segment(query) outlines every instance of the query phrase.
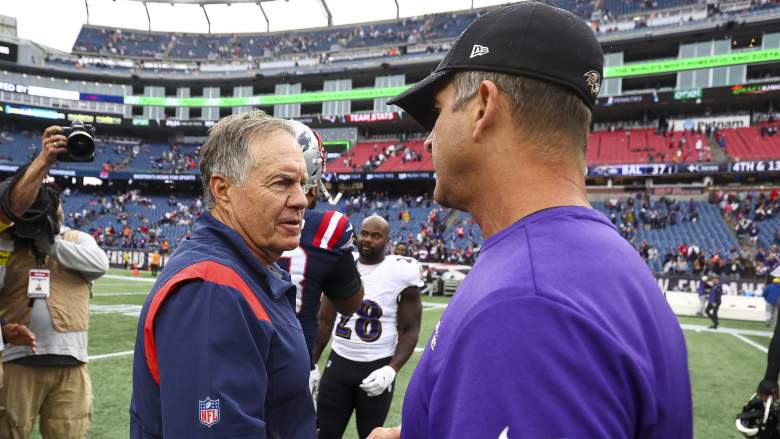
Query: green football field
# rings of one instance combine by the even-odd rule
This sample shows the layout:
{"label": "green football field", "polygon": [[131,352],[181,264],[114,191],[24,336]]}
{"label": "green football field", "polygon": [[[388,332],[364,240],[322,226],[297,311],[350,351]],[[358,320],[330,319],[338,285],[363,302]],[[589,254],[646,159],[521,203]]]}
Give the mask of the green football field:
{"label": "green football field", "polygon": [[[709,325],[709,321],[702,318],[680,317],[687,341],[693,391],[696,439],[740,438],[734,427],[734,418],[763,374],[770,329],[765,324],[724,320],[718,333],[702,329]],[[128,411],[131,389],[132,354],[138,314],[152,283],[149,277],[131,278],[123,270],[112,270],[111,274],[99,280],[94,289],[89,340],[90,367],[95,400],[93,420],[89,438],[123,438],[128,436]],[[428,340],[448,300],[440,297],[424,297],[422,329],[418,348],[422,347]],[[404,391],[421,353],[416,352],[398,376],[395,395],[386,426],[400,425],[400,413]],[[357,438],[355,426],[350,424],[344,438]],[[326,352],[320,365],[323,370]]]}

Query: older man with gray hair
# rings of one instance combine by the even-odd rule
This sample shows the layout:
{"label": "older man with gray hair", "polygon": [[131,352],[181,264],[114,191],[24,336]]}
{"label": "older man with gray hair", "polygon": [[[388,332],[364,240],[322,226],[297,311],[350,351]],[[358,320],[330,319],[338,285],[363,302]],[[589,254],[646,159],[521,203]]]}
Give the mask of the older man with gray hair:
{"label": "older man with gray hair", "polygon": [[165,267],[143,306],[138,326],[133,372],[130,438],[188,437],[254,437],[315,438],[315,413],[308,387],[309,356],[302,330],[294,311],[295,288],[275,262],[283,252],[298,247],[306,201],[302,188],[307,180],[306,165],[289,123],[256,111],[224,118],[213,127],[202,150],[200,167],[207,210],[195,223],[191,238],[181,243]]}

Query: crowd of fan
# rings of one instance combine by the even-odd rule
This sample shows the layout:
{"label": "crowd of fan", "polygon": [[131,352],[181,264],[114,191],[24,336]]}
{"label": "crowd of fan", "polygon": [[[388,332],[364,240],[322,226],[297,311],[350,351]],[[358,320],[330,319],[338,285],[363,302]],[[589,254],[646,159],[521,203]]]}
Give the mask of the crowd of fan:
{"label": "crowd of fan", "polygon": [[183,147],[177,144],[171,144],[167,151],[163,151],[161,155],[157,156],[151,156],[149,160],[150,166],[152,170],[163,171],[175,173],[184,173],[193,171],[198,168],[197,162],[198,150],[197,148],[191,151],[184,151]]}
{"label": "crowd of fan", "polygon": [[[253,61],[300,55],[325,63],[331,62],[330,53],[337,54],[344,49],[380,47],[390,45],[414,45],[454,39],[476,18],[488,10],[484,10],[433,14],[390,21],[318,30],[307,30],[262,34],[231,34],[219,35],[183,34],[159,32],[152,33],[106,28],[84,27],[74,45],[74,52],[103,54],[115,57],[142,57],[156,60],[181,59],[221,61]],[[621,1],[599,0],[560,0],[552,3],[571,11],[590,23],[596,32],[605,33],[651,26],[655,11],[687,5],[704,4],[703,0],[625,0]],[[780,0],[754,0],[746,11],[778,6]],[[723,14],[715,4],[707,9],[707,17]],[[693,15],[679,13],[679,25],[693,20]],[[634,14],[628,21],[625,14]],[[385,55],[402,54],[397,51]]]}
{"label": "crowd of fan", "polygon": [[[662,259],[663,272],[669,273],[703,275],[715,274],[723,276],[728,279],[751,278],[755,277],[762,278],[780,264],[780,254],[777,249],[780,245],[780,228],[774,231],[773,240],[768,249],[758,243],[759,231],[757,223],[768,220],[776,216],[780,205],[780,195],[777,188],[769,192],[749,192],[727,193],[723,191],[711,192],[708,202],[717,205],[727,222],[733,224],[733,230],[740,244],[724,253],[716,252],[709,253],[706,248],[702,248],[696,243],[681,243],[677,249],[668,249]],[[644,241],[637,248],[646,261],[652,261],[659,257],[657,248]]]}
{"label": "crowd of fan", "polygon": [[[664,137],[664,141],[668,146],[668,151],[658,151],[654,154],[650,154],[650,161],[683,163],[693,161],[711,161],[712,157],[707,139],[711,137],[716,144],[722,149],[724,154],[727,152],[727,144],[726,135],[723,131],[716,127],[712,128],[708,125],[703,129],[699,127],[681,131],[682,135],[680,136],[675,135],[674,126],[666,123],[660,123],[656,132],[656,134]],[[689,142],[689,137],[696,140]]]}
{"label": "crowd of fan", "polygon": [[320,53],[347,48],[357,48],[377,46],[388,44],[416,44],[444,38],[454,38],[472,21],[479,15],[476,11],[456,14],[439,14],[405,18],[389,23],[380,23],[311,31],[302,31],[268,34],[235,34],[215,36],[169,33],[152,33],[104,28],[83,28],[74,46],[74,51],[120,56],[136,56],[159,59],[251,60],[259,58],[273,58],[282,55],[302,54],[312,56]]}
{"label": "crowd of fan", "polygon": [[[100,246],[109,249],[158,249],[164,254],[180,240],[188,236],[189,232],[179,236],[176,242],[172,242],[173,237],[166,232],[167,226],[182,226],[189,229],[197,218],[203,211],[202,197],[188,198],[183,203],[171,194],[162,212],[158,214],[158,206],[151,198],[142,196],[137,189],[117,195],[94,197],[88,202],[88,206],[78,209],[66,208],[66,224],[72,227],[81,229],[93,236]],[[67,188],[63,193],[63,199],[66,200],[72,195]],[[106,223],[103,218],[111,218]],[[99,225],[93,226],[93,221]]]}
{"label": "crowd of fan", "polygon": [[780,208],[780,191],[776,188],[767,193],[754,191],[748,192],[727,193],[723,191],[712,192],[709,197],[709,202],[718,206],[727,221],[732,220],[736,224],[735,231],[739,237],[743,237],[745,233],[749,231],[755,223],[767,220],[774,217]]}
{"label": "crowd of fan", "polygon": [[631,197],[621,200],[616,197],[610,198],[605,204],[610,221],[617,226],[620,234],[630,242],[635,244],[637,231],[641,227],[647,230],[665,228],[670,225],[675,225],[682,221],[697,222],[699,215],[695,202],[691,199],[688,203],[682,203],[672,198],[662,197],[654,201],[646,191]]}
{"label": "crowd of fan", "polygon": [[[646,240],[637,243],[637,229],[662,229],[684,221],[695,222],[700,218],[694,200],[685,202],[666,197],[654,199],[646,192],[622,199],[613,197],[605,202],[606,213],[624,238],[633,243],[644,260],[651,264],[659,261],[664,273],[699,275],[717,274],[726,280],[764,276],[780,263],[780,228],[775,232],[771,246],[767,249],[757,243],[758,231],[756,223],[775,217],[780,207],[780,195],[776,189],[769,193],[757,192],[726,193],[721,191],[710,193],[709,202],[718,206],[727,221],[734,224],[734,231],[741,243],[725,252],[711,251],[695,242],[681,242],[679,246],[661,251]],[[395,196],[379,193],[369,196],[364,193],[345,197],[343,204],[345,214],[359,218],[373,214],[381,215],[393,225],[390,240],[393,254],[413,257],[421,261],[470,265],[475,262],[481,244],[473,217],[449,219],[453,212],[436,205],[428,196]],[[68,225],[82,229],[94,222],[102,225],[86,229],[103,248],[136,249],[158,249],[164,254],[176,245],[166,235],[166,226],[183,226],[188,229],[204,210],[201,197],[189,198],[183,202],[171,195],[161,213],[157,214],[158,206],[151,198],[142,196],[137,189],[123,194],[93,198],[81,209],[66,208]],[[410,210],[421,208],[428,211],[424,219],[414,218]],[[67,188],[62,197],[66,200],[72,195]],[[100,219],[107,216],[114,219],[107,223]]]}
{"label": "crowd of fan", "polygon": [[[780,256],[777,245],[772,245],[768,251],[760,246],[755,247],[755,251],[745,246],[732,248],[727,252],[713,252],[710,256],[705,248],[700,248],[695,242],[690,244],[681,243],[677,249],[669,249],[662,258],[663,272],[668,273],[702,275],[718,275],[728,280],[734,280],[742,278],[764,278],[772,269],[780,264]],[[643,242],[639,249],[641,255],[648,260],[653,260],[652,247]]]}
{"label": "crowd of fan", "polygon": [[[379,193],[370,197],[365,194],[347,197],[345,203],[345,212],[348,216],[362,213],[367,215],[376,214],[383,216],[391,224],[399,224],[391,234],[390,240],[394,254],[413,257],[423,262],[436,262],[473,265],[479,251],[480,241],[474,233],[476,225],[472,218],[453,223],[450,227],[451,232],[447,233],[447,220],[451,211],[435,204],[429,197],[421,196],[414,197],[406,195],[395,198],[383,193]],[[409,208],[422,208],[429,209],[425,220],[414,224]]]}
{"label": "crowd of fan", "polygon": [[384,161],[391,157],[400,156],[403,164],[410,162],[419,162],[423,159],[421,154],[407,145],[401,144],[391,144],[386,146],[380,150],[379,145],[375,143],[374,148],[374,153],[368,157],[366,161],[362,165],[354,162],[355,152],[350,152],[345,155],[343,161],[345,167],[349,168],[353,171],[372,172],[381,166]]}

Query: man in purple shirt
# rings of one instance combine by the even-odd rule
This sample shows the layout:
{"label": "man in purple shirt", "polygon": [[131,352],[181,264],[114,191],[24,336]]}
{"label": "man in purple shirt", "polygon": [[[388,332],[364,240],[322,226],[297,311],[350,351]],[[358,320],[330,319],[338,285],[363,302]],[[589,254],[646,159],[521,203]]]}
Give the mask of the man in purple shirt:
{"label": "man in purple shirt", "polygon": [[603,215],[589,207],[584,179],[585,151],[592,110],[600,88],[603,56],[592,30],[573,14],[536,2],[526,2],[498,9],[479,18],[464,32],[433,74],[393,100],[432,132],[425,146],[432,151],[437,180],[433,198],[442,205],[471,212],[486,237],[480,256],[435,329],[405,394],[401,429],[376,429],[369,438],[670,438],[692,438],[692,408],[685,342],[679,324],[642,259]]}

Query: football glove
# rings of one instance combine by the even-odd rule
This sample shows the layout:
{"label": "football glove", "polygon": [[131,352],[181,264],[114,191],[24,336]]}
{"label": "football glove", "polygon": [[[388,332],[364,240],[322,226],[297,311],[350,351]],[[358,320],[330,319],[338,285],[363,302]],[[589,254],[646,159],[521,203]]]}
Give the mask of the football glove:
{"label": "football glove", "polygon": [[770,395],[765,402],[760,396],[753,394],[747,404],[743,407],[742,412],[737,415],[735,427],[745,438],[762,439],[776,439],[780,437],[777,427],[777,408]]}
{"label": "football glove", "polygon": [[396,371],[392,367],[388,365],[374,371],[363,380],[359,387],[366,392],[368,396],[377,396],[389,389],[391,392],[393,381],[396,375]]}

